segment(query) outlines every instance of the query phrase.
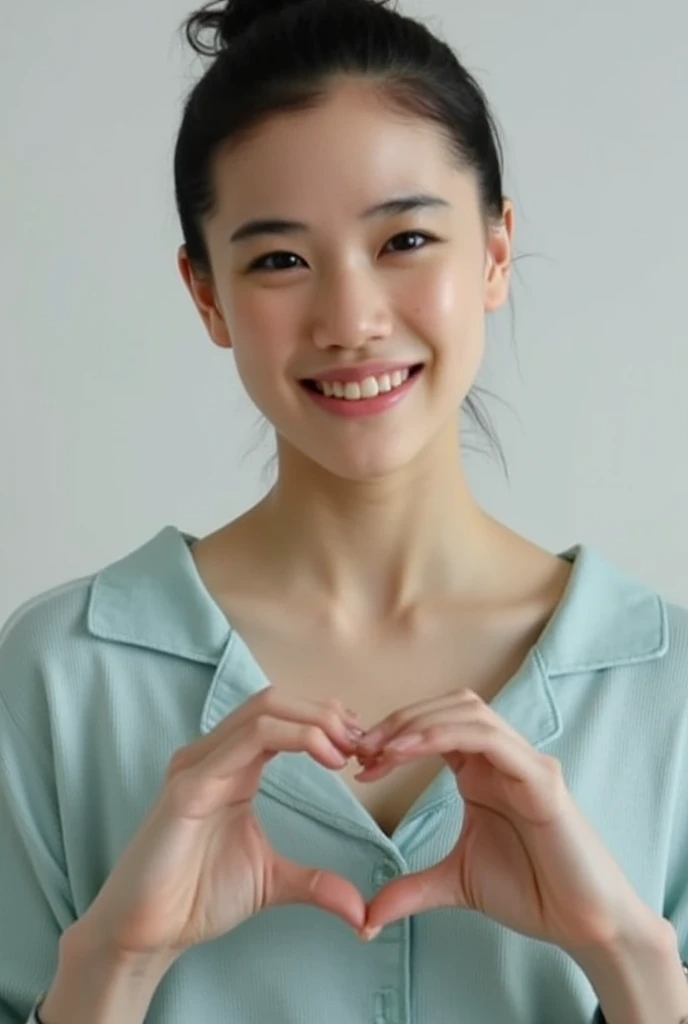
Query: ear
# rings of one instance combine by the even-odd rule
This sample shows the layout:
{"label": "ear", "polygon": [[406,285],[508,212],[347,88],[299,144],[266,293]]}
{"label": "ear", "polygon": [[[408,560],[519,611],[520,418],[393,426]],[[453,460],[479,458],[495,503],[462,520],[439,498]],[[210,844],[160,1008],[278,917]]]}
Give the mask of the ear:
{"label": "ear", "polygon": [[195,275],[188,257],[186,246],[182,245],[178,252],[178,265],[180,273],[187,287],[213,342],[221,348],[232,348],[232,343],[226,325],[223,314],[218,305],[212,278],[199,277]]}
{"label": "ear", "polygon": [[488,226],[485,280],[485,312],[493,312],[500,308],[508,298],[512,255],[512,248],[514,228],[514,211],[512,201],[504,199],[502,219],[500,223],[492,223]]}

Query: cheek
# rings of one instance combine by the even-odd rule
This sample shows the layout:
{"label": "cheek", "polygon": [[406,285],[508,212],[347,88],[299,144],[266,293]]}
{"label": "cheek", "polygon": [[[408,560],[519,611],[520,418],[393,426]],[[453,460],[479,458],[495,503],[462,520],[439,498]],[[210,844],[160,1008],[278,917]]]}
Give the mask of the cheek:
{"label": "cheek", "polygon": [[276,379],[283,376],[293,344],[293,329],[285,303],[277,295],[271,296],[264,292],[259,300],[255,299],[235,303],[232,311],[231,332],[234,339],[234,356],[238,372],[251,397],[256,398],[270,392]]}
{"label": "cheek", "polygon": [[454,264],[425,276],[405,299],[406,318],[416,334],[427,339],[439,349],[439,356],[451,358],[463,354],[470,359],[469,353],[481,348],[484,325],[484,301],[480,280],[473,269]]}

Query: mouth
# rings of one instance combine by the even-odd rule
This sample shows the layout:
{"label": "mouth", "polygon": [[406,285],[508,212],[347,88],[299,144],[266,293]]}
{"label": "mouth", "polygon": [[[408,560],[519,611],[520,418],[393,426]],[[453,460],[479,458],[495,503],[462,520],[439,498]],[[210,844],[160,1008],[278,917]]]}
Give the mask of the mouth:
{"label": "mouth", "polygon": [[[342,401],[364,401],[378,396],[374,394],[365,397],[361,394],[360,381],[355,389],[346,394],[342,386],[328,386],[326,390],[321,383],[308,379],[304,379],[299,382],[306,389],[319,395]],[[392,392],[401,387],[411,378],[419,375],[425,367],[423,363],[408,367],[408,374],[403,374],[403,379],[396,384],[393,379],[394,375],[384,375],[380,378],[370,378],[376,382],[378,395]]]}

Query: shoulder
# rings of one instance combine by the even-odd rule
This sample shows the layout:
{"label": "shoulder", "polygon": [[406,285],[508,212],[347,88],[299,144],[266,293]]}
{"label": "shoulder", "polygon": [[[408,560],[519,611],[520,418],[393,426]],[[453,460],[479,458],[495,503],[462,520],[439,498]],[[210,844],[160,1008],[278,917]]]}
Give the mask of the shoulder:
{"label": "shoulder", "polygon": [[71,580],[39,593],[19,605],[0,628],[0,700],[7,706],[28,711],[52,666],[74,651],[80,640],[87,636],[85,624],[90,591],[94,575]]}
{"label": "shoulder", "polygon": [[688,709],[688,609],[665,598],[657,588],[631,574],[589,546],[579,546],[567,553],[574,564],[568,587],[560,606],[538,643],[542,663],[550,678],[577,676],[590,679],[596,699],[607,698],[624,716],[645,714],[649,705],[660,703],[666,715],[683,715]]}
{"label": "shoulder", "polygon": [[127,714],[134,714],[144,681],[156,679],[168,682],[176,664],[179,668],[179,678],[186,678],[190,665],[216,666],[226,649],[231,631],[227,619],[202,586],[188,547],[192,536],[168,525],[138,546],[87,576],[74,579],[38,594],[18,607],[0,629],[0,700],[17,719],[25,717],[34,727],[42,713],[44,721],[51,715],[69,728],[86,714],[84,708],[97,698],[108,713],[110,696],[115,693]]}
{"label": "shoulder", "polygon": [[[5,667],[12,658],[49,658],[52,652],[58,650],[66,637],[75,637],[83,630],[90,592],[95,575],[69,580],[28,599],[16,608],[0,628],[0,661]],[[0,675],[0,689],[5,675],[3,671]]]}

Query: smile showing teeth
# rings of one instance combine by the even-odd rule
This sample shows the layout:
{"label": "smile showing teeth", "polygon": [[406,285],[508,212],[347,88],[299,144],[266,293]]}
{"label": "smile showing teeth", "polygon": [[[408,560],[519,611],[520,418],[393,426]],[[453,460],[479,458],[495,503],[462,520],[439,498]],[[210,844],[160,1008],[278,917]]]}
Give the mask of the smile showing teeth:
{"label": "smile showing teeth", "polygon": [[390,374],[384,374],[378,377],[369,376],[359,383],[353,382],[349,383],[331,382],[314,382],[315,388],[323,395],[351,401],[374,398],[383,393],[389,392],[402,385],[410,377],[410,369],[394,371]]}

